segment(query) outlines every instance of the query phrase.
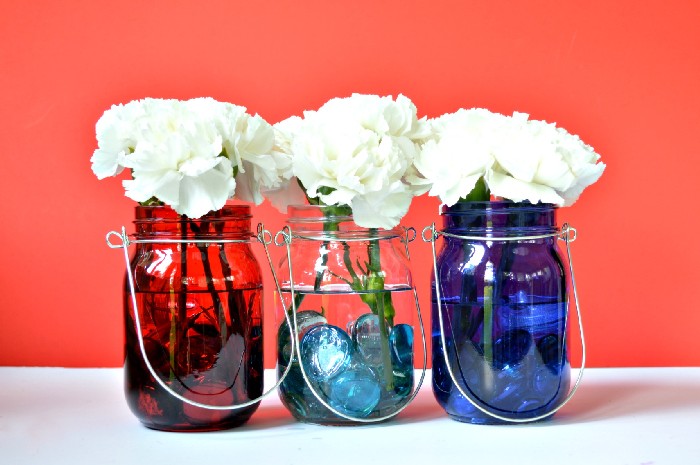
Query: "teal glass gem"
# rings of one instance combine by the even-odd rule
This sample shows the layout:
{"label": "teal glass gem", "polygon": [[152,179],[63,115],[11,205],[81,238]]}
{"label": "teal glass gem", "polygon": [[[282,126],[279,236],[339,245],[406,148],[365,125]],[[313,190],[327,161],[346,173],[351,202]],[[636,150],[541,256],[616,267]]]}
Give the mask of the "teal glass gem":
{"label": "teal glass gem", "polygon": [[[312,310],[305,310],[297,313],[296,317],[298,330],[300,336],[299,341],[312,327],[327,323],[326,318],[321,314]],[[291,357],[291,345],[289,328],[285,319],[281,324],[278,330],[278,363],[286,367]],[[295,321],[291,320],[293,326]]]}
{"label": "teal glass gem", "polygon": [[301,341],[300,350],[303,367],[308,377],[313,381],[324,382],[343,372],[350,363],[353,350],[352,343],[349,336],[340,328],[326,324],[322,324],[309,329]]}
{"label": "teal glass gem", "polygon": [[413,338],[414,338],[412,326],[407,324],[397,324],[392,329],[389,337],[389,341],[391,350],[392,362],[395,365],[407,366],[413,368]]}
{"label": "teal glass gem", "polygon": [[357,350],[367,365],[375,367],[382,365],[382,352],[381,343],[382,339],[378,316],[370,312],[359,317],[354,324],[352,334]]}
{"label": "teal glass gem", "polygon": [[379,402],[381,395],[381,391],[378,379],[374,373],[370,369],[363,365],[358,364],[352,368],[343,372],[330,381],[328,387],[330,405],[337,410],[344,414],[355,417],[366,417],[372,412]]}

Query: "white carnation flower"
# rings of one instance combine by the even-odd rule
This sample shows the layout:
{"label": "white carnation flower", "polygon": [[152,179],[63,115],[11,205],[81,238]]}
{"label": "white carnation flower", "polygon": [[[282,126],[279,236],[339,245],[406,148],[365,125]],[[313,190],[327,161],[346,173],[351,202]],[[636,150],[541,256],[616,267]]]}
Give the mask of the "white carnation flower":
{"label": "white carnation flower", "polygon": [[504,173],[494,170],[489,170],[485,175],[485,180],[492,195],[517,202],[528,201],[534,204],[539,202],[550,203],[561,205],[564,201],[553,188],[540,184],[523,181]]}
{"label": "white carnation flower", "polygon": [[567,133],[563,128],[558,128],[559,136],[558,152],[567,164],[574,178],[573,183],[567,188],[560,191],[560,195],[564,198],[564,206],[570,206],[576,201],[584,189],[596,182],[601,177],[606,165],[600,161],[600,156],[590,146],[583,143],[578,136]]}
{"label": "white carnation flower", "polygon": [[[128,197],[140,202],[145,202],[155,198],[171,207],[179,213],[192,217],[200,217],[210,211],[220,209],[235,193],[244,200],[262,202],[261,187],[277,187],[283,182],[280,178],[289,167],[279,168],[277,160],[272,154],[273,128],[258,116],[252,117],[246,113],[246,108],[208,98],[199,98],[186,101],[155,99],[147,99],[113,107],[104,114],[97,125],[98,148],[92,156],[93,170],[100,179],[118,174],[124,167],[131,169],[132,179],[123,182]],[[237,180],[241,188],[236,192]],[[234,170],[239,172],[234,180]]]}
{"label": "white carnation flower", "polygon": [[303,204],[306,199],[306,195],[299,185],[298,181],[293,172],[292,144],[295,134],[299,132],[303,121],[300,117],[293,116],[273,125],[275,143],[272,151],[272,155],[275,159],[277,168],[280,174],[280,182],[277,186],[263,189],[263,193],[277,209],[285,213],[290,205]]}
{"label": "white carnation flower", "polygon": [[354,221],[359,225],[369,228],[382,228],[389,229],[395,227],[407,213],[414,194],[407,185],[399,181],[395,181],[384,189],[357,196],[353,198],[350,205],[352,209]]}
{"label": "white carnation flower", "polygon": [[339,124],[345,123],[351,125],[357,124],[382,136],[405,137],[409,139],[417,139],[426,134],[426,123],[425,119],[418,120],[416,106],[406,97],[400,94],[395,100],[390,96],[381,97],[376,95],[354,94],[348,98],[335,98],[330,100],[315,112],[305,112],[305,119],[315,114],[325,121],[335,121]]}
{"label": "white carnation flower", "polygon": [[92,170],[99,180],[120,174],[124,168],[122,161],[124,157],[130,153],[131,149],[136,144],[134,123],[142,116],[143,112],[139,102],[131,102],[125,105],[114,105],[102,115],[96,124],[96,135],[98,146],[91,159]]}
{"label": "white carnation flower", "polygon": [[416,172],[410,179],[411,185],[420,186],[432,196],[438,196],[444,204],[450,206],[470,193],[479,179],[489,170],[494,162],[493,155],[493,145],[505,123],[505,117],[482,109],[462,110],[455,113],[444,115],[431,121],[432,133],[431,138],[426,141],[420,153],[413,162]]}
{"label": "white carnation flower", "polygon": [[[291,156],[293,173],[302,185],[307,196],[326,205],[349,205],[353,210],[355,222],[360,226],[373,228],[378,227],[390,228],[396,226],[406,211],[415,192],[404,180],[420,150],[419,139],[427,133],[425,121],[417,119],[415,106],[406,97],[400,96],[395,101],[390,97],[355,94],[351,97],[332,99],[316,111],[304,111],[304,119],[291,118],[278,126],[278,150]],[[287,191],[295,191],[294,182],[287,185]]]}
{"label": "white carnation flower", "polygon": [[139,202],[144,202],[153,197],[169,205],[177,212],[192,217],[200,217],[210,211],[220,209],[234,193],[233,167],[227,158],[220,156],[222,151],[222,136],[212,130],[207,121],[199,118],[194,114],[182,113],[180,108],[170,108],[175,112],[156,110],[152,113],[153,117],[140,126],[140,141],[130,155],[124,159],[125,166],[132,170],[133,179],[123,181],[127,196]]}
{"label": "white carnation flower", "polygon": [[487,174],[486,181],[493,195],[516,201],[528,200],[533,203],[543,202],[566,206],[573,204],[584,188],[598,180],[606,166],[602,163],[597,163],[600,158],[590,147],[582,143],[578,137],[571,135],[564,130],[544,121],[528,120],[528,114],[514,113],[499,146],[494,152],[495,162],[493,172]]}
{"label": "white carnation flower", "polygon": [[583,189],[597,180],[605,168],[604,163],[597,163],[600,157],[588,146],[562,129],[542,121],[529,121],[527,114],[517,112],[508,117],[481,109],[462,110],[431,120],[432,135],[425,143],[421,152],[414,162],[414,171],[409,179],[415,190],[429,191],[429,195],[437,196],[448,206],[467,196],[482,177],[492,195],[514,201],[544,202],[570,206],[578,197]]}
{"label": "white carnation flower", "polygon": [[357,127],[351,131],[345,128],[331,125],[307,124],[295,138],[291,148],[295,154],[293,161],[293,171],[304,187],[309,197],[318,198],[327,205],[350,204],[355,195],[364,193],[368,190],[380,190],[382,183],[382,174],[374,162],[379,156],[376,152],[379,146],[379,138],[374,132]]}

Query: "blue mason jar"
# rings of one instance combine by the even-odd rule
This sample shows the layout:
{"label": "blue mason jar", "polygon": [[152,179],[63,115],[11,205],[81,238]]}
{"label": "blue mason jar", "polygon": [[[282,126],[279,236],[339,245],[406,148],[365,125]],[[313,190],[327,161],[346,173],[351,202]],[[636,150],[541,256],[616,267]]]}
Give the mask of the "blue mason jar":
{"label": "blue mason jar", "polygon": [[445,240],[436,262],[439,290],[436,294],[436,278],[432,279],[433,390],[437,401],[454,420],[477,424],[503,423],[507,419],[517,421],[547,417],[565,400],[569,389],[571,373],[567,350],[567,282],[564,265],[557,247],[556,205],[493,201],[489,202],[465,202],[443,208],[444,229],[439,233]]}

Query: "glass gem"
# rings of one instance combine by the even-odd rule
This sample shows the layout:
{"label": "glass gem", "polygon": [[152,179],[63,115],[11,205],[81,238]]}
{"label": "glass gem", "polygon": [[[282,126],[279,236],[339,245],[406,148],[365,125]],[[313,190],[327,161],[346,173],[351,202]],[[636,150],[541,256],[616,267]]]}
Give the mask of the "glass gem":
{"label": "glass gem", "polygon": [[389,337],[389,341],[391,350],[392,362],[395,365],[413,367],[413,327],[407,324],[396,324],[392,330]]}
{"label": "glass gem", "polygon": [[[312,310],[305,310],[297,313],[296,317],[298,331],[299,329],[300,340],[312,327],[327,323],[326,318],[321,314]],[[291,343],[289,335],[289,328],[285,319],[280,326],[278,330],[278,363],[285,366],[289,363],[291,352]],[[293,326],[295,321],[290,320]]]}
{"label": "glass gem", "polygon": [[349,365],[352,353],[352,342],[347,334],[341,329],[335,326],[325,324],[312,327],[302,339],[300,347],[303,366],[309,378],[317,382],[324,382],[343,372]]}
{"label": "glass gem", "polygon": [[354,324],[352,334],[358,351],[363,358],[366,364],[370,366],[378,366],[382,364],[381,335],[378,316],[371,313],[367,313],[359,317]]}
{"label": "glass gem", "polygon": [[341,412],[347,415],[357,417],[367,417],[377,405],[380,399],[381,391],[378,379],[370,369],[363,365],[356,365],[355,367],[342,373],[331,380],[328,387],[331,406]]}
{"label": "glass gem", "polygon": [[544,364],[553,374],[559,374],[561,367],[561,363],[563,356],[561,349],[562,344],[557,336],[553,334],[549,334],[541,339],[537,344],[537,349]]}
{"label": "glass gem", "polygon": [[493,350],[494,354],[494,366],[501,368],[514,366],[520,363],[529,350],[532,343],[532,338],[529,332],[523,329],[514,329],[508,331],[500,338],[495,342]]}

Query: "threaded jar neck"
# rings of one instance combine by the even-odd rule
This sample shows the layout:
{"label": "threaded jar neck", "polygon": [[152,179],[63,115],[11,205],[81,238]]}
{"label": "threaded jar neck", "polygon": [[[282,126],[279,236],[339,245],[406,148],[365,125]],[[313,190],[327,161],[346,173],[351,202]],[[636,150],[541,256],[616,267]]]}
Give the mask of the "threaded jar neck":
{"label": "threaded jar neck", "polygon": [[186,238],[202,238],[237,239],[244,240],[252,237],[250,207],[246,205],[228,205],[195,219],[179,214],[169,206],[136,206],[134,223],[136,230],[136,235],[141,239],[167,238],[171,237]]}
{"label": "threaded jar neck", "polygon": [[528,202],[493,201],[483,202],[461,202],[449,207],[443,206],[442,211],[444,231],[451,233],[489,234],[510,236],[553,233],[557,231],[556,220],[556,211],[558,207],[553,204],[532,204]]}
{"label": "threaded jar neck", "polygon": [[287,222],[294,234],[299,234],[303,236],[315,236],[326,235],[333,239],[372,237],[388,238],[399,237],[402,233],[401,228],[383,229],[370,229],[359,226],[354,221],[350,207],[344,206],[293,205],[288,207],[288,217]]}

